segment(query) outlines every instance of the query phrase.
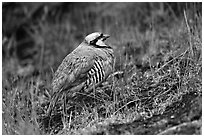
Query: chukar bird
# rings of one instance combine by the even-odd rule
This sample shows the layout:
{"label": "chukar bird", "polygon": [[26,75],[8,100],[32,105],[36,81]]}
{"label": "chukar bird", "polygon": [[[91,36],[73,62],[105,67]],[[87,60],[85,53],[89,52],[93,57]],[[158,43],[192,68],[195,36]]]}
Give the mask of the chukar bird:
{"label": "chukar bird", "polygon": [[67,95],[74,94],[74,93],[79,91],[86,92],[90,91],[98,86],[112,73],[113,67],[114,57],[113,50],[110,46],[105,44],[104,41],[110,36],[99,32],[95,32],[86,36],[84,41],[74,50],[69,54],[67,55],[58,68],[54,75],[53,82],[52,80],[53,95],[47,112],[48,116],[50,116],[52,111],[55,106],[55,105],[58,100],[59,96],[63,93]]}

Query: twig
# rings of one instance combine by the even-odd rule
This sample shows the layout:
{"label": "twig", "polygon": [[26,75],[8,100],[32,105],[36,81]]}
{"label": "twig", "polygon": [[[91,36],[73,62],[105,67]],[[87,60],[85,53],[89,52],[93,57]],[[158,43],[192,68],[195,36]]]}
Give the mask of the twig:
{"label": "twig", "polygon": [[71,120],[72,116],[72,112],[71,110],[69,118],[68,128],[70,131],[71,125]]}
{"label": "twig", "polygon": [[104,101],[102,100],[97,96],[95,94],[94,96],[83,93],[79,92],[74,92],[77,94],[84,95],[88,97],[90,97],[94,99],[96,99],[100,101]]}
{"label": "twig", "polygon": [[167,65],[173,61],[181,56],[183,56],[185,53],[186,55],[186,53],[189,49],[188,47],[187,50],[181,54],[174,58],[169,61],[162,66],[153,73],[155,74],[165,67]]}
{"label": "twig", "polygon": [[185,10],[184,11],[184,15],[185,21],[187,28],[189,37],[189,41],[191,53],[192,57],[194,57],[193,48],[192,44],[191,35],[190,27],[188,23]]}
{"label": "twig", "polygon": [[112,74],[112,90],[114,105],[114,110],[115,112],[116,104],[115,106],[117,99],[116,93],[115,90],[116,85],[115,81],[116,83],[115,78],[114,76],[119,73],[116,73],[114,68],[115,68],[116,58],[114,59],[113,68],[113,72],[115,72],[115,73]]}
{"label": "twig", "polygon": [[131,103],[139,100],[140,99],[136,99],[136,100],[131,101],[127,103],[121,107],[116,111],[112,114],[115,115],[118,111],[122,109],[126,106]]}

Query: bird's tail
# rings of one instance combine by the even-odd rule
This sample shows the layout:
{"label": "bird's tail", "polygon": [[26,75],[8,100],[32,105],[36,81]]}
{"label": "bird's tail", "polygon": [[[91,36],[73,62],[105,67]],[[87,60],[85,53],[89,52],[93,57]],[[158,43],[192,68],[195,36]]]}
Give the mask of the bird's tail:
{"label": "bird's tail", "polygon": [[57,102],[62,91],[62,90],[59,92],[55,92],[51,98],[51,103],[50,101],[49,107],[47,111],[47,116],[50,117],[53,110],[56,104],[56,102]]}

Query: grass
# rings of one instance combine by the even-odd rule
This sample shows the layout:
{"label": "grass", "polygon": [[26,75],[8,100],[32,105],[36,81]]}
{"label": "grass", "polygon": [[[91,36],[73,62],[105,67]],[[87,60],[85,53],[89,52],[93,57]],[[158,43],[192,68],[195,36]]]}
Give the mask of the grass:
{"label": "grass", "polygon": [[[198,96],[202,96],[202,57],[201,20],[202,18],[198,14],[196,20],[192,20],[190,15],[188,16],[189,11],[183,13],[181,17],[175,17],[173,22],[163,21],[164,24],[158,22],[161,19],[165,18],[166,12],[158,12],[163,9],[161,3],[159,10],[152,10],[154,17],[151,21],[147,21],[151,27],[141,31],[142,23],[138,25],[132,25],[135,19],[125,15],[131,12],[127,10],[121,19],[125,18],[129,21],[118,24],[116,18],[112,24],[108,25],[110,17],[119,13],[118,9],[125,9],[124,7],[116,4],[114,13],[104,11],[102,17],[97,19],[96,22],[104,21],[104,23],[93,27],[98,28],[102,28],[112,36],[110,42],[115,49],[116,60],[115,63],[115,72],[122,72],[115,76],[110,78],[104,83],[102,87],[97,88],[96,91],[88,94],[79,93],[76,98],[70,98],[67,106],[66,115],[61,110],[62,102],[59,102],[50,121],[45,115],[51,92],[51,82],[54,71],[59,64],[63,57],[74,49],[74,43],[80,43],[71,32],[67,23],[53,23],[43,22],[36,25],[41,29],[37,29],[32,35],[34,40],[40,42],[36,44],[37,49],[41,54],[34,59],[40,58],[40,65],[22,67],[16,57],[10,56],[3,58],[2,75],[2,134],[87,134],[99,130],[112,123],[125,123],[132,122],[139,119],[146,119],[154,116],[163,114],[167,107],[171,106],[172,104],[181,100],[183,96],[191,92],[198,94]],[[152,16],[147,16],[148,14],[144,12],[144,16],[150,20]],[[84,32],[92,30],[90,25]],[[9,39],[7,44],[12,44],[11,39]],[[86,17],[83,22],[89,23]],[[93,12],[94,6],[90,10],[89,12]],[[141,16],[139,20],[145,22]],[[105,8],[109,4],[104,4]],[[134,6],[130,6],[130,9],[134,8]],[[166,28],[165,24],[169,24]]]}

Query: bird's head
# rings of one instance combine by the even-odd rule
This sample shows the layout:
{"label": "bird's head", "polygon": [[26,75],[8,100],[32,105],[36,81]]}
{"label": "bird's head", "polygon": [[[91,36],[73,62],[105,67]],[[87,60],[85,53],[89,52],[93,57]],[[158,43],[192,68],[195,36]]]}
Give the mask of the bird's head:
{"label": "bird's head", "polygon": [[95,32],[93,33],[92,33],[85,37],[85,42],[88,44],[97,48],[112,48],[104,43],[104,42],[108,37],[109,39],[110,35],[104,34],[100,32]]}

